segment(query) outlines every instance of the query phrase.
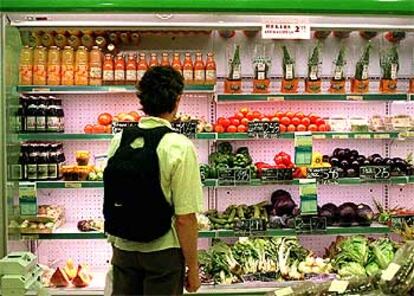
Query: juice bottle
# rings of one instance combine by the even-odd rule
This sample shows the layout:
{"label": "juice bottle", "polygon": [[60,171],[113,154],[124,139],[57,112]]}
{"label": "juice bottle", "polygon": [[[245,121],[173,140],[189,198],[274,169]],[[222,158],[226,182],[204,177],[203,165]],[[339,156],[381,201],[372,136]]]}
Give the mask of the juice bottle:
{"label": "juice bottle", "polygon": [[194,65],[194,80],[198,82],[199,83],[203,83],[205,79],[205,67],[204,63],[202,59],[202,53],[198,52],[196,54],[196,59]]}
{"label": "juice bottle", "polygon": [[158,66],[159,62],[158,64],[157,54],[155,53],[151,53],[150,59],[149,66],[150,67]]}
{"label": "juice bottle", "polygon": [[109,54],[105,54],[104,58],[103,67],[103,83],[105,84],[109,84],[113,82],[114,80],[114,64],[112,56]]}
{"label": "juice bottle", "polygon": [[162,66],[169,66],[170,64],[169,60],[169,56],[168,53],[162,53],[161,67]]}
{"label": "juice bottle", "polygon": [[31,32],[28,37],[28,44],[29,46],[34,48],[34,47],[42,45],[41,35],[37,32]]}
{"label": "juice bottle", "polygon": [[121,34],[120,32],[120,37],[121,43],[125,44],[123,45],[128,45],[130,42],[130,33],[128,32],[122,32]]}
{"label": "juice bottle", "polygon": [[119,34],[116,32],[110,32],[108,35],[109,43],[111,43],[115,45],[118,45],[120,42],[119,38]]}
{"label": "juice bottle", "polygon": [[130,53],[128,56],[126,66],[126,80],[129,82],[136,82],[137,78],[137,69],[136,58],[135,54]]}
{"label": "juice bottle", "polygon": [[102,54],[98,46],[93,46],[89,56],[89,84],[92,85],[102,85]]}
{"label": "juice bottle", "polygon": [[61,58],[62,63],[61,76],[62,74],[61,83],[63,85],[73,85],[74,83],[75,57],[73,48],[69,46],[65,46],[65,47],[62,53],[62,60]]}
{"label": "juice bottle", "polygon": [[81,38],[80,40],[79,36],[75,35],[70,35],[68,39],[67,40],[68,45],[76,50],[81,44]]}
{"label": "juice bottle", "polygon": [[145,73],[148,69],[148,65],[146,60],[146,56],[145,53],[140,53],[139,56],[139,60],[137,64],[137,80],[140,81]]}
{"label": "juice bottle", "polygon": [[173,57],[172,66],[172,67],[182,75],[182,66],[181,62],[180,55],[179,53],[174,53]]}
{"label": "juice bottle", "polygon": [[53,46],[54,44],[54,33],[52,32],[46,32],[41,36],[42,44],[43,46],[48,47]]}
{"label": "juice bottle", "polygon": [[210,52],[210,53],[207,54],[206,69],[206,82],[208,82],[214,84],[216,81],[216,64],[214,58],[214,54]]}
{"label": "juice bottle", "polygon": [[91,34],[88,34],[86,33],[82,35],[81,40],[82,45],[89,49],[91,49],[94,44],[94,39]]}
{"label": "juice bottle", "polygon": [[30,46],[26,46],[21,50],[20,54],[19,75],[19,84],[22,85],[31,85],[33,81],[33,50]]}
{"label": "juice bottle", "polygon": [[36,132],[45,132],[46,130],[46,112],[47,108],[46,103],[47,101],[45,97],[39,97],[39,105],[37,106],[36,119]]}
{"label": "juice bottle", "polygon": [[140,36],[138,32],[135,32],[131,33],[131,43],[134,45],[138,45],[140,41]]}
{"label": "juice bottle", "polygon": [[114,76],[115,84],[122,84],[125,80],[125,63],[124,56],[121,54],[123,53],[118,53],[115,59],[114,66]]}
{"label": "juice bottle", "polygon": [[95,43],[99,48],[104,49],[107,44],[107,42],[104,36],[97,36],[95,40]]}
{"label": "juice bottle", "polygon": [[55,35],[54,40],[55,45],[62,49],[67,45],[67,39],[64,33],[59,33]]}
{"label": "juice bottle", "polygon": [[89,59],[88,50],[83,46],[79,46],[75,56],[75,85],[88,85],[89,71],[89,65],[88,61]]}
{"label": "juice bottle", "polygon": [[47,52],[46,48],[42,46],[37,46],[33,53],[33,84],[36,85],[45,85],[46,83],[46,78],[47,74],[46,70],[47,58]]}
{"label": "juice bottle", "polygon": [[194,71],[192,59],[190,53],[186,53],[185,56],[183,67],[183,74],[184,80],[188,82],[193,80]]}
{"label": "juice bottle", "polygon": [[61,56],[60,49],[56,46],[51,46],[48,53],[48,57],[47,76],[47,84],[50,85],[60,85],[61,83]]}

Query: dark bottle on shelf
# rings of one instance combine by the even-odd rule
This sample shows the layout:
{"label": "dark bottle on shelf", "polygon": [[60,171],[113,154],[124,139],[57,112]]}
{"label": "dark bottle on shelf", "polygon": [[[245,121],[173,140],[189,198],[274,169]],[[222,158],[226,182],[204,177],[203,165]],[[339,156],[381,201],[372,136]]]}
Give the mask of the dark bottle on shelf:
{"label": "dark bottle on shelf", "polygon": [[56,143],[57,145],[57,151],[58,169],[58,179],[61,179],[63,176],[62,167],[66,160],[63,149],[63,144],[61,143]]}
{"label": "dark bottle on shelf", "polygon": [[64,131],[65,120],[64,119],[64,111],[62,106],[62,102],[61,99],[55,99],[54,102],[56,107],[57,115],[57,116],[59,120],[59,125],[58,132],[59,132],[63,133]]}
{"label": "dark bottle on shelf", "polygon": [[241,78],[241,71],[240,52],[240,47],[241,46],[237,45],[235,50],[233,58],[231,61],[230,65],[229,80],[240,80]]}
{"label": "dark bottle on shelf", "polygon": [[49,132],[59,132],[61,128],[60,127],[60,121],[58,109],[56,105],[56,101],[57,99],[53,97],[49,97],[48,100],[48,104],[46,112],[46,131]]}
{"label": "dark bottle on shelf", "polygon": [[18,109],[15,116],[15,120],[14,125],[15,123],[14,130],[17,132],[25,132],[26,130],[26,118],[25,101],[25,97],[23,96],[22,95],[19,99],[19,104]]}
{"label": "dark bottle on shelf", "polygon": [[38,146],[37,168],[37,179],[40,180],[47,180],[48,178],[49,160],[48,153],[48,149],[49,145],[46,143],[39,143]]}
{"label": "dark bottle on shelf", "polygon": [[37,109],[36,118],[36,132],[45,132],[46,130],[46,112],[47,108],[46,103],[47,105],[47,99],[44,97],[39,97],[39,104]]}
{"label": "dark bottle on shelf", "polygon": [[56,143],[49,143],[49,152],[48,171],[48,179],[51,180],[57,180],[59,176],[59,163],[58,144]]}
{"label": "dark bottle on shelf", "polygon": [[26,142],[22,142],[24,143],[21,143],[21,146],[20,150],[22,154],[22,162],[21,160],[22,166],[22,179],[23,181],[28,179],[27,176],[27,166],[29,154],[29,146]]}
{"label": "dark bottle on shelf", "polygon": [[17,161],[17,163],[11,165],[11,167],[10,176],[12,180],[17,180],[21,181],[24,180],[24,159],[23,150],[21,149],[19,153],[19,157]]}
{"label": "dark bottle on shelf", "polygon": [[32,181],[36,181],[38,178],[38,174],[37,176],[38,171],[37,167],[38,159],[38,144],[36,143],[30,143],[28,146],[28,156],[26,164],[27,180]]}
{"label": "dark bottle on shelf", "polygon": [[38,110],[38,106],[37,106],[35,101],[31,98],[29,100],[29,104],[27,108],[26,117],[26,131],[29,132],[35,132],[36,130],[36,126]]}

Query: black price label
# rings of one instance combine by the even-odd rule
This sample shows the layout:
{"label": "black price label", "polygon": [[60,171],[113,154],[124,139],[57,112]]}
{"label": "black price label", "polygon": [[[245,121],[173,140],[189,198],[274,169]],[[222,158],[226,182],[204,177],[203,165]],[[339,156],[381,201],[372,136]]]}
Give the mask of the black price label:
{"label": "black price label", "polygon": [[268,139],[275,138],[279,137],[279,123],[277,122],[249,122],[248,125],[248,136],[254,138],[263,138]]}
{"label": "black price label", "polygon": [[414,224],[414,214],[406,214],[408,215],[403,215],[395,216],[391,217],[391,224],[393,228],[401,229],[403,227],[404,223],[408,225],[409,226],[413,226]]}
{"label": "black price label", "polygon": [[314,216],[310,217],[299,217],[295,218],[295,231],[299,234],[309,234],[322,233],[326,231],[327,226],[327,222],[326,217],[321,217]]}
{"label": "black price label", "polygon": [[261,172],[261,180],[264,182],[274,182],[278,181],[291,180],[293,179],[292,170],[293,169],[285,169],[267,168],[263,168]]}
{"label": "black price label", "polygon": [[173,129],[178,133],[182,134],[190,138],[195,138],[195,135],[197,131],[197,127],[199,122],[196,120],[189,120],[191,121],[183,122],[173,122],[172,125]]}
{"label": "black price label", "polygon": [[253,219],[242,219],[235,222],[233,227],[234,233],[237,236],[246,236],[261,235],[265,235],[266,233],[267,228],[267,224],[265,219],[257,219],[251,218]]}
{"label": "black price label", "polygon": [[200,177],[202,182],[204,182],[207,178],[207,176],[208,172],[204,169],[200,168]]}
{"label": "black price label", "polygon": [[121,132],[123,129],[131,127],[138,127],[139,123],[137,122],[113,122],[112,125],[112,133],[116,134],[117,133]]}
{"label": "black price label", "polygon": [[230,185],[245,184],[249,184],[251,180],[251,169],[249,168],[220,168],[218,171],[218,184],[221,185]]}
{"label": "black price label", "polygon": [[339,177],[339,174],[336,167],[327,167],[325,168],[308,168],[307,171],[307,178],[310,179],[316,179],[318,183],[323,184],[336,184]]}
{"label": "black price label", "polygon": [[390,166],[361,166],[360,169],[360,175],[361,179],[368,180],[386,180],[390,178],[391,176],[391,170]]}

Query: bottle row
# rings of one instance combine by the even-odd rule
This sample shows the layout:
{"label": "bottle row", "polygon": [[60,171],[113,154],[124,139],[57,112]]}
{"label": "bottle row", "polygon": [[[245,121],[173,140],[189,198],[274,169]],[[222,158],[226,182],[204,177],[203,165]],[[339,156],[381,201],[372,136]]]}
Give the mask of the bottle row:
{"label": "bottle row", "polygon": [[11,167],[10,175],[13,180],[25,180],[29,181],[44,180],[57,180],[62,178],[63,176],[61,167],[66,160],[63,150],[63,144],[59,142],[22,142],[19,157],[17,164],[13,164]]}
{"label": "bottle row", "polygon": [[115,56],[108,54],[103,55],[98,46],[94,46],[90,52],[83,46],[79,46],[76,52],[72,47],[66,46],[62,52],[58,47],[52,45],[49,49],[39,46],[34,49],[25,45],[20,54],[19,81],[20,85],[87,85],[118,84],[133,84],[140,80],[148,68],[159,65],[166,66],[170,65],[182,74],[186,83],[209,84],[214,84],[216,79],[216,65],[213,53],[208,53],[204,62],[202,52],[197,52],[194,57],[189,51],[184,54],[184,60],[182,60],[182,54],[178,52],[173,53],[172,60],[168,52],[162,53],[161,58],[155,53],[151,53],[148,61],[145,53],[139,53],[131,52],[127,54],[119,53]]}
{"label": "bottle row", "polygon": [[19,99],[19,106],[15,118],[15,130],[18,132],[64,132],[64,112],[61,99],[57,99],[56,97],[32,96],[27,97],[22,95]]}

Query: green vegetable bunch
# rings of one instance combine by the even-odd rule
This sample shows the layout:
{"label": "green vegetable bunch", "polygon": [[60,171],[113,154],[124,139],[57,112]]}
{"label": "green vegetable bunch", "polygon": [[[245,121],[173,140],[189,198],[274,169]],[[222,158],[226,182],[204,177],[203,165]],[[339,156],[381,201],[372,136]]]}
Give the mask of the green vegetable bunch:
{"label": "green vegetable bunch", "polygon": [[[284,45],[282,46],[283,54],[283,74],[285,79],[294,79],[295,77],[295,68],[294,66],[295,62],[291,56],[288,49],[286,45]],[[287,67],[291,67],[292,74],[292,77],[288,78],[287,77]]]}
{"label": "green vegetable bunch", "polygon": [[366,77],[364,77],[364,68],[368,69],[370,56],[370,51],[372,47],[371,43],[369,42],[365,48],[358,62],[356,63],[355,78],[356,79],[361,81],[366,79]]}
{"label": "green vegetable bunch", "polygon": [[313,80],[315,80],[311,75],[312,72],[316,72],[317,79],[319,78],[318,75],[318,70],[320,62],[320,53],[321,43],[319,42],[318,41],[316,45],[313,49],[310,57],[308,61],[308,79]]}
{"label": "green vegetable bunch", "polygon": [[[398,72],[399,68],[399,56],[398,51],[396,46],[394,45],[386,52],[380,57],[380,64],[382,71],[382,78],[388,80],[395,79],[396,72]],[[395,74],[393,75],[394,70]],[[394,69],[392,68],[395,67]]]}

